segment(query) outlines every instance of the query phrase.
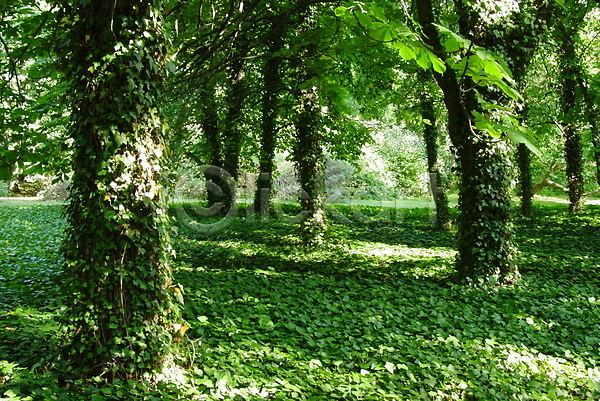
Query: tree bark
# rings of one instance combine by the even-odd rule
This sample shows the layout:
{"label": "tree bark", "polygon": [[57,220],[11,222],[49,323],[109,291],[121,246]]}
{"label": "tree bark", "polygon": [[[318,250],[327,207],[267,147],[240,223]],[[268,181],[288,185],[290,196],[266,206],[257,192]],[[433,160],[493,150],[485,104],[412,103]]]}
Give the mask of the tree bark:
{"label": "tree bark", "polygon": [[175,295],[180,296],[179,288],[174,286],[168,258],[170,247],[166,228],[167,220],[162,188],[161,160],[165,149],[160,106],[162,89],[165,43],[160,16],[161,1],[134,2],[93,0],[80,2],[64,11],[73,23],[70,34],[71,45],[63,50],[74,99],[70,135],[74,142],[73,175],[68,206],[66,210],[69,226],[63,248],[66,261],[63,293],[67,298],[66,324],[71,337],[63,352],[71,374],[85,377],[101,375],[105,378],[138,379],[159,369],[174,339],[181,334],[174,327],[182,328]]}

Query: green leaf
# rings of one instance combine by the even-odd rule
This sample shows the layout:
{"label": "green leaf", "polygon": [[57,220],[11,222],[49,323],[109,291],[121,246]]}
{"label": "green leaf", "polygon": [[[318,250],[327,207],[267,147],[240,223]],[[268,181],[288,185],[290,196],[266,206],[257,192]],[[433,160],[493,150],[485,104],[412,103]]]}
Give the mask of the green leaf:
{"label": "green leaf", "polygon": [[355,12],[354,14],[360,25],[365,28],[370,29],[373,22],[369,14],[361,12]]}
{"label": "green leaf", "polygon": [[416,59],[418,65],[422,68],[426,70],[427,69],[431,66],[431,60],[430,60],[428,52],[421,50],[420,50],[418,55]]}
{"label": "green leaf", "polygon": [[174,73],[177,71],[175,64],[170,60],[169,59],[166,63],[166,66],[169,72]]}
{"label": "green leaf", "polygon": [[7,181],[11,179],[13,170],[12,166],[0,165],[0,181]]}
{"label": "green leaf", "polygon": [[408,61],[412,60],[416,58],[416,56],[415,52],[412,47],[400,41],[399,41],[392,43],[392,47],[398,49],[400,56],[404,59]]}
{"label": "green leaf", "polygon": [[537,146],[535,146],[531,139],[533,132],[525,127],[518,127],[522,129],[515,129],[506,127],[506,133],[507,137],[514,142],[517,143],[525,144],[530,151],[539,157],[541,157],[542,153]]}
{"label": "green leaf", "polygon": [[460,43],[453,37],[449,37],[444,43],[444,47],[445,51],[452,53],[459,51],[461,48]]}
{"label": "green leaf", "polygon": [[506,95],[515,100],[522,100],[522,96],[521,95],[517,90],[510,86],[502,80],[499,80],[494,82],[496,86],[498,86]]}
{"label": "green leaf", "polygon": [[389,21],[385,12],[382,8],[373,6],[368,9],[373,17],[382,22],[387,24]]}
{"label": "green leaf", "polygon": [[485,60],[483,64],[484,70],[485,72],[494,78],[498,80],[502,80],[504,76],[504,74],[502,70],[499,65],[494,61],[489,61]]}
{"label": "green leaf", "polygon": [[348,13],[348,8],[343,6],[340,6],[336,8],[334,12],[337,17],[343,17],[347,15]]}
{"label": "green leaf", "polygon": [[435,71],[441,74],[445,73],[446,67],[445,63],[440,60],[435,54],[431,53],[428,54],[428,55],[431,62]]}
{"label": "green leaf", "polygon": [[393,38],[393,32],[389,25],[385,24],[381,22],[374,22],[372,25],[372,30],[369,35],[374,39],[378,41],[385,42],[390,42]]}

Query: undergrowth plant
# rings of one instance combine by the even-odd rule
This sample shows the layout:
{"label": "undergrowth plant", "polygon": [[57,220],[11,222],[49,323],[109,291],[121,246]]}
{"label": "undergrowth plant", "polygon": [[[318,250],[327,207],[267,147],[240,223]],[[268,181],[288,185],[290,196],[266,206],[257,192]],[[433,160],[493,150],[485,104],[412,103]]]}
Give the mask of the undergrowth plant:
{"label": "undergrowth plant", "polygon": [[[307,253],[295,226],[280,219],[249,221],[241,215],[220,231],[200,232],[195,225],[182,224],[172,243],[176,251],[175,278],[182,284],[186,298],[184,315],[190,326],[181,344],[186,351],[162,372],[162,380],[154,384],[115,380],[109,384],[104,376],[85,381],[60,382],[56,357],[62,342],[56,321],[66,301],[57,282],[62,264],[57,252],[65,222],[60,216],[60,205],[0,206],[0,292],[2,314],[0,318],[0,398],[11,400],[339,400],[597,400],[600,396],[600,315],[599,272],[600,208],[591,205],[579,215],[567,214],[564,205],[534,204],[534,219],[517,219],[515,232],[519,250],[515,257],[523,277],[511,285],[464,286],[451,283],[457,244],[453,233],[432,230],[427,209],[404,209],[399,217],[375,208],[338,207],[338,223],[332,216],[326,246]],[[294,215],[299,209],[283,205],[285,215]]]}

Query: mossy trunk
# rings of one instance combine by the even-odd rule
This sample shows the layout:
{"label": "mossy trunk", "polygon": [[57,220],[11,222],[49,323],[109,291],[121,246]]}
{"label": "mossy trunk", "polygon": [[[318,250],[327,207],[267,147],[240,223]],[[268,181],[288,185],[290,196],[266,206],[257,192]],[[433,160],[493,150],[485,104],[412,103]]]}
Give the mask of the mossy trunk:
{"label": "mossy trunk", "polygon": [[[300,184],[300,206],[305,217],[300,226],[300,235],[303,244],[309,246],[317,246],[323,243],[325,234],[327,230],[327,222],[325,210],[325,159],[322,134],[323,124],[318,91],[314,84],[306,85],[310,82],[318,82],[321,72],[316,65],[315,60],[319,57],[318,44],[313,41],[302,43],[296,63],[296,89],[297,115],[295,120],[296,140],[294,155],[298,177]],[[317,28],[317,5],[308,0],[301,0],[298,5],[298,29],[297,34],[311,36]]]}
{"label": "mossy trunk", "polygon": [[74,147],[73,174],[69,201],[66,211],[69,226],[63,248],[66,263],[64,272],[65,322],[69,337],[63,353],[70,373],[79,378],[100,375],[104,378],[139,379],[158,370],[164,361],[174,339],[181,334],[176,329],[181,327],[176,298],[181,292],[173,283],[169,260],[170,248],[167,230],[168,222],[162,187],[161,160],[165,150],[160,108],[165,46],[160,17],[161,1],[133,2],[121,0],[108,1],[77,1],[66,9],[67,20],[72,21],[69,37],[71,42],[63,54],[75,101],[70,132]]}
{"label": "mossy trunk", "polygon": [[593,155],[596,168],[596,181],[599,186],[600,184],[600,132],[597,119],[597,102],[589,91],[588,85],[580,69],[578,82],[582,93],[585,104],[585,109],[588,120],[590,126],[593,149]]}

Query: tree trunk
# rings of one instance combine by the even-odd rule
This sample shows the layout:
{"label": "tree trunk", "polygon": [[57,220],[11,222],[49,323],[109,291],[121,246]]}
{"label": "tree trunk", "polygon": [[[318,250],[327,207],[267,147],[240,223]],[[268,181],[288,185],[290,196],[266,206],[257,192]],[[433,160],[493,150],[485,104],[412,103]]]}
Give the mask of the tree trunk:
{"label": "tree trunk", "polygon": [[245,38],[239,37],[234,45],[234,52],[230,70],[230,86],[226,97],[228,104],[228,109],[223,126],[223,169],[230,175],[233,180],[229,185],[225,185],[221,187],[224,193],[225,211],[227,211],[234,205],[236,198],[235,184],[238,178],[239,160],[242,147],[243,136],[241,127],[245,101],[247,96],[248,88],[247,81],[244,70],[246,62],[245,58],[248,51],[248,45]]}
{"label": "tree trunk", "polygon": [[[437,129],[433,99],[426,90],[422,93],[421,108],[421,113],[422,117],[425,122],[423,130],[424,138],[426,146],[428,169],[432,193],[436,209],[435,222],[435,228],[439,230],[448,230],[450,227],[450,215],[447,196],[445,191],[443,178],[439,168],[438,157],[438,149],[437,142],[439,134]],[[430,74],[423,74],[427,82],[431,78]]]}
{"label": "tree trunk", "polygon": [[579,77],[578,82],[584,98],[586,112],[590,126],[592,139],[592,143],[594,148],[594,159],[596,166],[596,181],[599,186],[600,184],[600,131],[598,127],[597,116],[597,103],[589,92],[587,81],[586,83],[581,70],[580,70],[578,75]]}
{"label": "tree trunk", "polygon": [[101,374],[105,378],[138,379],[160,368],[175,336],[180,336],[179,308],[173,298],[181,292],[173,283],[168,258],[170,248],[166,226],[168,222],[161,184],[161,159],[164,152],[164,133],[160,107],[165,45],[160,17],[161,1],[138,2],[97,0],[78,2],[75,9],[67,9],[68,21],[74,21],[70,33],[71,45],[65,48],[64,56],[75,101],[70,135],[74,142],[73,176],[67,214],[69,226],[63,249],[66,261],[63,292],[68,308],[65,319],[71,337],[63,353],[73,375],[87,377]]}
{"label": "tree trunk", "polygon": [[268,44],[270,56],[264,65],[263,74],[264,84],[262,100],[261,141],[261,146],[259,158],[259,174],[257,178],[257,185],[254,202],[254,211],[259,213],[263,217],[268,216],[272,186],[274,169],[274,160],[277,141],[277,132],[276,128],[278,96],[281,84],[280,71],[282,59],[274,55],[284,47],[283,36],[285,29],[284,23],[276,23],[277,25],[272,28]]}
{"label": "tree trunk", "polygon": [[322,145],[320,113],[318,101],[318,95],[314,89],[300,90],[299,101],[300,110],[296,123],[297,142],[295,152],[296,165],[301,189],[300,200],[301,208],[306,214],[306,218],[302,221],[300,231],[303,244],[311,246],[322,243],[326,228],[325,203],[325,160]]}
{"label": "tree trunk", "polygon": [[[300,226],[300,234],[303,245],[314,246],[322,243],[327,229],[327,223],[325,211],[325,159],[322,132],[323,125],[317,89],[312,84],[307,88],[300,89],[303,84],[319,79],[318,67],[314,66],[314,61],[317,57],[318,43],[311,42],[303,44],[296,62],[297,68],[297,82],[296,97],[298,113],[295,120],[296,136],[296,146],[294,150],[294,155],[300,186],[300,204],[305,217]],[[316,5],[307,0],[300,0],[299,5],[299,25],[298,38],[316,29]]]}
{"label": "tree trunk", "polygon": [[531,153],[525,144],[519,144],[517,148],[517,152],[519,171],[519,184],[521,200],[520,209],[520,214],[524,217],[532,217],[533,191],[531,171]]}
{"label": "tree trunk", "polygon": [[581,207],[581,197],[583,193],[584,186],[582,153],[581,136],[575,125],[574,118],[577,112],[576,105],[576,92],[578,68],[576,66],[576,58],[575,47],[573,39],[568,33],[566,27],[559,23],[561,50],[559,54],[560,58],[562,81],[561,106],[563,114],[563,131],[565,142],[565,150],[566,172],[567,180],[569,191],[569,211],[574,213],[579,211]]}
{"label": "tree trunk", "polygon": [[[513,248],[511,237],[510,201],[507,176],[506,155],[498,145],[492,143],[486,133],[475,130],[472,126],[472,112],[477,109],[477,103],[473,91],[463,90],[455,72],[449,65],[443,74],[435,74],[435,78],[443,92],[448,115],[448,128],[450,137],[456,152],[460,176],[459,197],[458,242],[457,275],[459,280],[491,279],[496,278],[501,281],[511,280],[517,272],[513,261]],[[425,41],[439,54],[444,54],[438,33],[433,23],[435,22],[431,0],[417,1],[418,15],[425,34]],[[461,16],[461,24],[467,24],[469,20]]]}
{"label": "tree trunk", "polygon": [[222,176],[223,154],[219,125],[219,121],[215,90],[214,84],[208,86],[201,92],[203,100],[201,124],[205,139],[206,146],[208,153],[209,163],[211,167],[205,170],[204,174],[206,182],[207,199],[208,207],[212,207],[217,204],[225,205],[223,187],[227,186],[226,178]]}

